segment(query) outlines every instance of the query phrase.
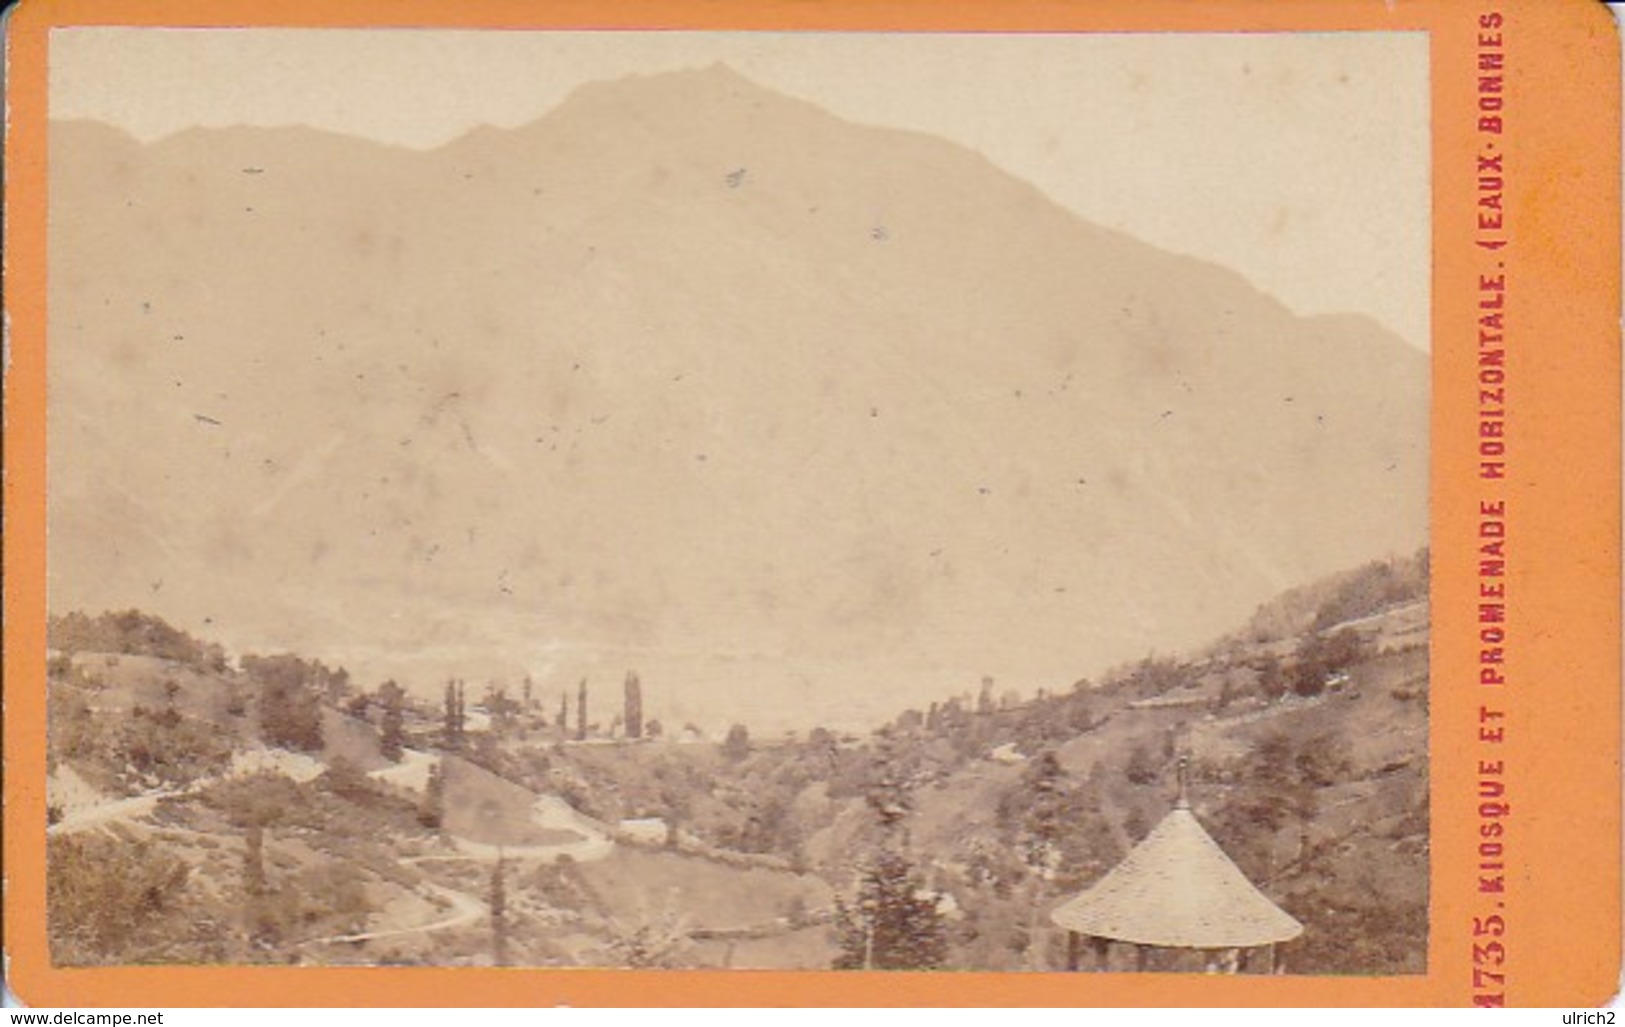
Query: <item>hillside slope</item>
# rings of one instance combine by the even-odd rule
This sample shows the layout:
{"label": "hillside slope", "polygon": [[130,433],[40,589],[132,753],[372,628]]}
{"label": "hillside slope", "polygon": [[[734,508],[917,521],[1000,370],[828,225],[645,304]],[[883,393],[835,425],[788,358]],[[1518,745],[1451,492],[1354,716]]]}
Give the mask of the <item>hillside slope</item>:
{"label": "hillside slope", "polygon": [[[1296,590],[1267,607],[1251,627],[1187,656],[1144,659],[1060,691],[1026,695],[996,685],[901,712],[872,734],[732,732],[721,744],[674,733],[634,739],[596,719],[583,732],[529,695],[511,702],[493,688],[455,732],[451,710],[400,701],[398,689],[359,687],[345,671],[289,655],[219,662],[220,651],[144,614],[54,619],[50,671],[50,869],[53,949],[62,963],[296,961],[459,965],[505,959],[519,965],[819,968],[856,957],[841,921],[882,852],[899,855],[943,930],[939,966],[979,970],[1056,969],[1064,965],[1064,941],[1046,913],[1111,869],[1174,805],[1180,757],[1189,763],[1184,792],[1196,816],[1245,874],[1307,929],[1279,953],[1292,973],[1418,973],[1426,951],[1429,842],[1427,553],[1372,565]],[[1180,955],[1162,955],[1153,969],[1202,969]],[[505,934],[495,935],[500,893]]]}

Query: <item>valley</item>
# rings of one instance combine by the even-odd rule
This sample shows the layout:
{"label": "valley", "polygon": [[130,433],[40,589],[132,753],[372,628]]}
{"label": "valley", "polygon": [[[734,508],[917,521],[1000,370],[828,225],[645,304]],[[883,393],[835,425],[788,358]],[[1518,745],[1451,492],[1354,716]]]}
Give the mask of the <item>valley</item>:
{"label": "valley", "polygon": [[742,721],[720,738],[663,725],[658,706],[641,707],[641,687],[554,694],[490,684],[471,702],[467,683],[448,682],[444,704],[415,702],[389,683],[366,688],[343,670],[293,656],[230,658],[142,613],[56,618],[52,626],[50,776],[51,937],[57,961],[73,965],[129,962],[795,968],[839,966],[864,880],[886,853],[901,855],[916,895],[927,896],[944,969],[1060,970],[1062,940],[1044,914],[1112,867],[1172,807],[1177,758],[1189,760],[1192,810],[1246,875],[1307,926],[1303,938],[1281,947],[1288,972],[1417,973],[1425,953],[1428,851],[1426,555],[1367,566],[1264,606],[1246,627],[1187,656],[1141,659],[1096,680],[1022,696],[987,681],[859,733],[820,727],[757,738]]}

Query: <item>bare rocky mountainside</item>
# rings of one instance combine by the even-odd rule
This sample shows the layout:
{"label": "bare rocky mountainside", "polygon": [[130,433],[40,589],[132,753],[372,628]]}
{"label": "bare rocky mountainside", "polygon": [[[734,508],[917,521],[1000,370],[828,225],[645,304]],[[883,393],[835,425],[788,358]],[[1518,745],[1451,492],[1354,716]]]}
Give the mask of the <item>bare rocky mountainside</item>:
{"label": "bare rocky mountainside", "polygon": [[50,604],[55,613],[139,607],[239,652],[289,649],[430,695],[449,675],[531,677],[551,696],[586,675],[609,684],[635,666],[668,721],[795,727],[872,723],[990,676],[1025,693],[1219,636],[1280,591],[1374,558],[1410,553],[1426,540],[1427,357],[1362,317],[1301,319],[1232,273],[1087,224],[972,152],[932,137],[848,123],[719,68],[587,86],[545,118],[517,131],[479,130],[433,152],[414,152],[298,128],[194,130],[146,146],[91,122],[53,125],[50,294]]}

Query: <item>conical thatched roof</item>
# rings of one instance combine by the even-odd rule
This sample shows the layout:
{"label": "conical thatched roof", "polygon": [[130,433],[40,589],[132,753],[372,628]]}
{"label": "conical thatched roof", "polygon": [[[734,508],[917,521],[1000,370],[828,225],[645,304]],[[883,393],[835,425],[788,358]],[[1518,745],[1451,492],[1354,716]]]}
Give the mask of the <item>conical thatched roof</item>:
{"label": "conical thatched roof", "polygon": [[1086,891],[1052,911],[1051,920],[1068,931],[1151,946],[1212,949],[1252,947],[1287,941],[1300,935],[1304,927],[1253,886],[1182,802],[1116,867]]}

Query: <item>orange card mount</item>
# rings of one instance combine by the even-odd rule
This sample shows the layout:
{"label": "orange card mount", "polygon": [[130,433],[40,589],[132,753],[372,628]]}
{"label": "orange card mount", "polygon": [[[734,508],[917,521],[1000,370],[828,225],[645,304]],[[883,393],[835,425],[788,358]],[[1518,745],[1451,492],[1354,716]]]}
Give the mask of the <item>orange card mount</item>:
{"label": "orange card mount", "polygon": [[1606,8],[1585,2],[1065,3],[153,3],[37,0],[14,8],[7,32],[4,942],[10,988],[30,1005],[1587,1005],[1613,994],[1619,965],[1618,46]]}

